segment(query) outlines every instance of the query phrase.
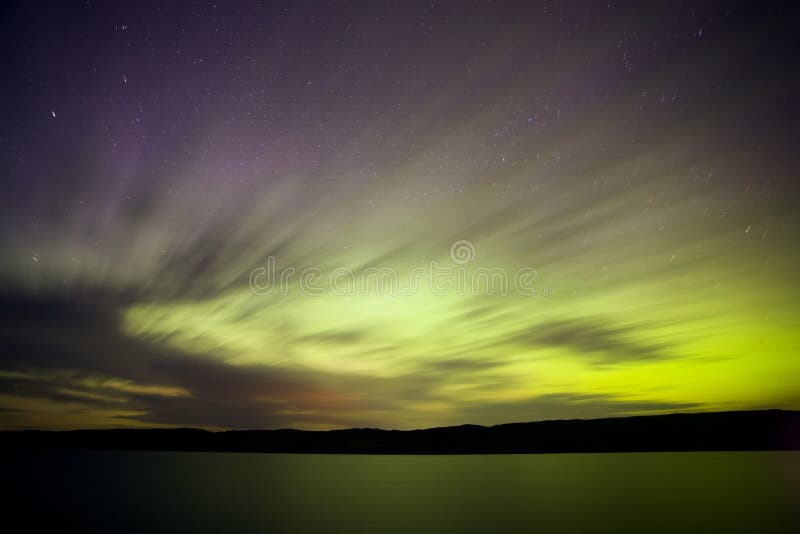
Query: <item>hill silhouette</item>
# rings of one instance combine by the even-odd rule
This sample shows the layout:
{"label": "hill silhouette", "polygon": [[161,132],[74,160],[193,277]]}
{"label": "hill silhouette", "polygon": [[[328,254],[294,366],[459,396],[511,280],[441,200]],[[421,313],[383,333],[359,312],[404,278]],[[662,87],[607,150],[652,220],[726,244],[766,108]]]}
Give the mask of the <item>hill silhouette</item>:
{"label": "hill silhouette", "polygon": [[189,428],[161,429],[127,429],[48,431],[29,430],[0,432],[0,449],[74,449],[195,451],[294,453],[405,454],[477,454],[510,453],[609,452],[762,450],[800,450],[800,411],[763,410],[707,413],[688,413],[582,420],[556,420],[489,426],[467,425],[402,431],[367,428],[325,431],[279,430],[236,430],[215,432]]}

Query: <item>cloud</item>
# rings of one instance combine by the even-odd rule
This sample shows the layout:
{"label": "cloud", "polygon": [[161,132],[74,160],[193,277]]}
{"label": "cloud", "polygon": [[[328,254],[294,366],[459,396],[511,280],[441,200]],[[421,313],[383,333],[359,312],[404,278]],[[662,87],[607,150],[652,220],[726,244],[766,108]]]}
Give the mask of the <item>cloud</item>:
{"label": "cloud", "polygon": [[[501,369],[512,361],[498,354],[474,355],[443,354],[414,359],[406,371],[389,377],[352,372],[324,372],[301,366],[231,365],[213,354],[187,353],[156,339],[131,337],[123,332],[119,311],[130,304],[129,298],[85,291],[69,298],[7,295],[0,299],[1,341],[9,349],[0,356],[0,408],[4,409],[3,426],[33,426],[43,415],[56,413],[104,426],[167,425],[233,428],[384,426],[418,426],[421,420],[441,425],[462,422],[492,423],[559,417],[600,417],[620,414],[685,409],[698,405],[621,398],[610,395],[550,394],[526,400],[493,402],[491,396],[505,391],[519,380]],[[509,338],[511,342],[540,347],[562,347],[578,353],[598,365],[671,357],[663,346],[637,341],[641,333],[631,326],[616,326],[602,319],[582,319],[548,321]],[[294,344],[311,343],[325,347],[357,350],[359,343],[369,336],[368,330],[330,328],[292,338]],[[449,385],[469,387],[481,400],[454,397]]]}
{"label": "cloud", "polygon": [[641,337],[642,332],[633,327],[614,325],[600,319],[587,319],[581,318],[550,321],[539,324],[511,338],[515,342],[536,346],[565,348],[585,357],[595,364],[602,365],[636,361],[655,360],[672,357],[666,345],[638,341],[636,337]]}
{"label": "cloud", "polygon": [[354,330],[328,330],[320,332],[296,337],[295,342],[311,342],[320,343],[343,344],[345,345],[358,343],[366,337],[365,333]]}
{"label": "cloud", "polygon": [[487,370],[501,366],[508,362],[502,362],[492,359],[481,359],[460,357],[458,358],[450,358],[438,360],[433,360],[425,363],[420,367],[424,370],[432,372],[447,373],[477,372]]}
{"label": "cloud", "polygon": [[[17,297],[0,299],[0,316],[4,324],[0,337],[5,350],[0,357],[0,408],[32,415],[31,403],[38,399],[45,410],[53,410],[52,401],[69,404],[69,410],[83,410],[88,413],[99,408],[124,413],[132,422],[215,427],[264,428],[307,421],[329,423],[337,420],[336,411],[342,407],[355,408],[349,395],[338,392],[330,382],[324,386],[313,374],[264,366],[235,366],[216,360],[210,355],[187,354],[127,337],[119,329],[118,314],[110,300],[90,295],[69,301],[56,298],[36,299]],[[12,403],[14,398],[25,399],[25,410],[17,410]],[[24,426],[25,416],[20,414],[17,423]]]}

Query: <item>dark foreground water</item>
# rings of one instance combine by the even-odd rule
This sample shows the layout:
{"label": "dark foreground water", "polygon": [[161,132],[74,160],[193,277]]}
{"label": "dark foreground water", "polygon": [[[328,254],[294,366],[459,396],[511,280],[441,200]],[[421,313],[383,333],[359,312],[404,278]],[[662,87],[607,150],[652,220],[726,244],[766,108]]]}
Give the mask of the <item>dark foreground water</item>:
{"label": "dark foreground water", "polygon": [[20,520],[35,530],[73,526],[111,531],[228,532],[395,532],[446,531],[507,532],[598,531],[619,532],[688,531],[797,532],[800,524],[800,453],[772,452],[421,456],[247,454],[235,453],[91,452],[6,453],[2,462],[4,523]]}

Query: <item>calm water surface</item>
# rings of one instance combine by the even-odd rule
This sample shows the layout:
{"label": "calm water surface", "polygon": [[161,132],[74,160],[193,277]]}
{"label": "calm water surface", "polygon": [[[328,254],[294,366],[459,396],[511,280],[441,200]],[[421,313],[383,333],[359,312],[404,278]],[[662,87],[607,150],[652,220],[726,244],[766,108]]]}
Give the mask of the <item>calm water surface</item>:
{"label": "calm water surface", "polygon": [[233,531],[260,532],[651,532],[655,531],[796,532],[800,521],[800,453],[774,452],[420,456],[324,455],[139,452],[52,452],[44,453],[6,453],[2,460],[5,518],[22,520],[31,529],[74,526],[112,531],[228,532]]}

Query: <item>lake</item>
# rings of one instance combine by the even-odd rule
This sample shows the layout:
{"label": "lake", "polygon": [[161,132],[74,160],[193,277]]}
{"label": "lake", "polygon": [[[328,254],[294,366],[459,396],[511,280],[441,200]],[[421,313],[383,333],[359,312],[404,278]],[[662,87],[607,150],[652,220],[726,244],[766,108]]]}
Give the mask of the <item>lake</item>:
{"label": "lake", "polygon": [[800,452],[739,452],[411,456],[82,451],[3,453],[4,521],[23,519],[32,529],[76,526],[114,531],[218,532],[231,531],[264,532],[427,532],[450,531],[468,532],[685,531],[790,532],[800,524]]}

